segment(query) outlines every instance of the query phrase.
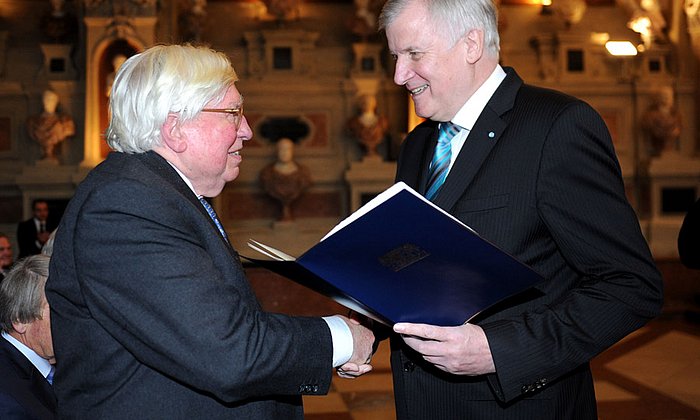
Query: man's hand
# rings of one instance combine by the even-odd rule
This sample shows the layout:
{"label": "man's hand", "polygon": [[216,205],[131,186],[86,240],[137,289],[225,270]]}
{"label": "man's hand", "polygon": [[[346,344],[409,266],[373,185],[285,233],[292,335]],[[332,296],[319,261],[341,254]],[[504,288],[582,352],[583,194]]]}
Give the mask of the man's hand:
{"label": "man's hand", "polygon": [[353,353],[349,361],[337,368],[338,376],[345,378],[354,378],[362,375],[372,370],[370,363],[372,355],[374,340],[374,336],[373,332],[358,321],[354,319],[350,319],[346,317],[340,316],[346,323],[349,327],[353,337]]}
{"label": "man's hand", "polygon": [[423,355],[424,359],[444,371],[454,374],[474,376],[496,372],[487,338],[481,327],[469,323],[455,327],[440,327],[426,324],[396,323],[393,330],[400,334],[407,345]]}
{"label": "man's hand", "polygon": [[45,244],[48,240],[50,236],[50,232],[45,232],[47,231],[43,232],[38,232],[37,235],[37,239],[41,245]]}

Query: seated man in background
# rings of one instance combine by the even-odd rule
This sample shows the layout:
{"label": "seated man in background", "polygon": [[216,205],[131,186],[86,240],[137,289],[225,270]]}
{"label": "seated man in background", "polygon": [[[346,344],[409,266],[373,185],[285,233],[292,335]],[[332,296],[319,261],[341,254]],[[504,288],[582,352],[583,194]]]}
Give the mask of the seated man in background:
{"label": "seated man in background", "polygon": [[53,365],[55,361],[51,337],[49,307],[44,294],[44,288],[48,275],[50,256],[39,254],[18,260],[0,286],[0,326],[2,330],[0,341],[0,419],[53,419],[56,407],[56,400],[51,384]]}

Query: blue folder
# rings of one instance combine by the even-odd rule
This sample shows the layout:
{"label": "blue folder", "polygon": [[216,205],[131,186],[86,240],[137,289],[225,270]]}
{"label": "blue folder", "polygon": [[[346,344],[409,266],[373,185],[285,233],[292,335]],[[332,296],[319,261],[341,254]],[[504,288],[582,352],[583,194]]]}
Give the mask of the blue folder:
{"label": "blue folder", "polygon": [[[398,183],[372,201],[356,212],[362,216],[352,215],[317,244],[295,260],[273,261],[256,258],[245,258],[327,296],[347,307],[388,325],[398,322],[411,322],[447,326],[461,325],[482,311],[507,298],[526,291],[544,279],[539,274],[481,237],[471,229],[430,202],[403,183]],[[252,248],[278,251],[265,245],[252,241]]]}

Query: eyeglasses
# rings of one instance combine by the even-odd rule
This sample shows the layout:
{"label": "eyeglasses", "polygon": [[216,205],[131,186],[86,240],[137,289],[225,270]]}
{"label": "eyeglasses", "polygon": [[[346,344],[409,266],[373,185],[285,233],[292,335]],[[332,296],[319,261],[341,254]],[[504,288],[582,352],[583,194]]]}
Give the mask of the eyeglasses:
{"label": "eyeglasses", "polygon": [[237,108],[220,109],[210,108],[205,108],[200,111],[207,112],[222,113],[227,114],[227,118],[235,125],[237,130],[240,126],[241,122],[243,118],[243,107],[241,106]]}

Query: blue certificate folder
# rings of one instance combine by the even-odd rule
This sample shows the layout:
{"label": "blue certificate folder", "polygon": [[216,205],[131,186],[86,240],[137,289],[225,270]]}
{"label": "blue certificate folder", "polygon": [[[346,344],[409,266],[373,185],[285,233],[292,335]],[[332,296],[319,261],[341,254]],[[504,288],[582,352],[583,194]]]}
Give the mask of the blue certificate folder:
{"label": "blue certificate folder", "polygon": [[529,289],[543,279],[539,274],[482,238],[478,234],[455,218],[433,204],[405,184],[400,182],[383,192],[339,224],[318,243],[297,259],[267,245],[251,240],[249,246],[272,259],[244,258],[295,281],[329,297],[349,308],[388,325],[398,322],[425,323],[442,326],[454,326],[463,324],[485,309],[509,297]]}

